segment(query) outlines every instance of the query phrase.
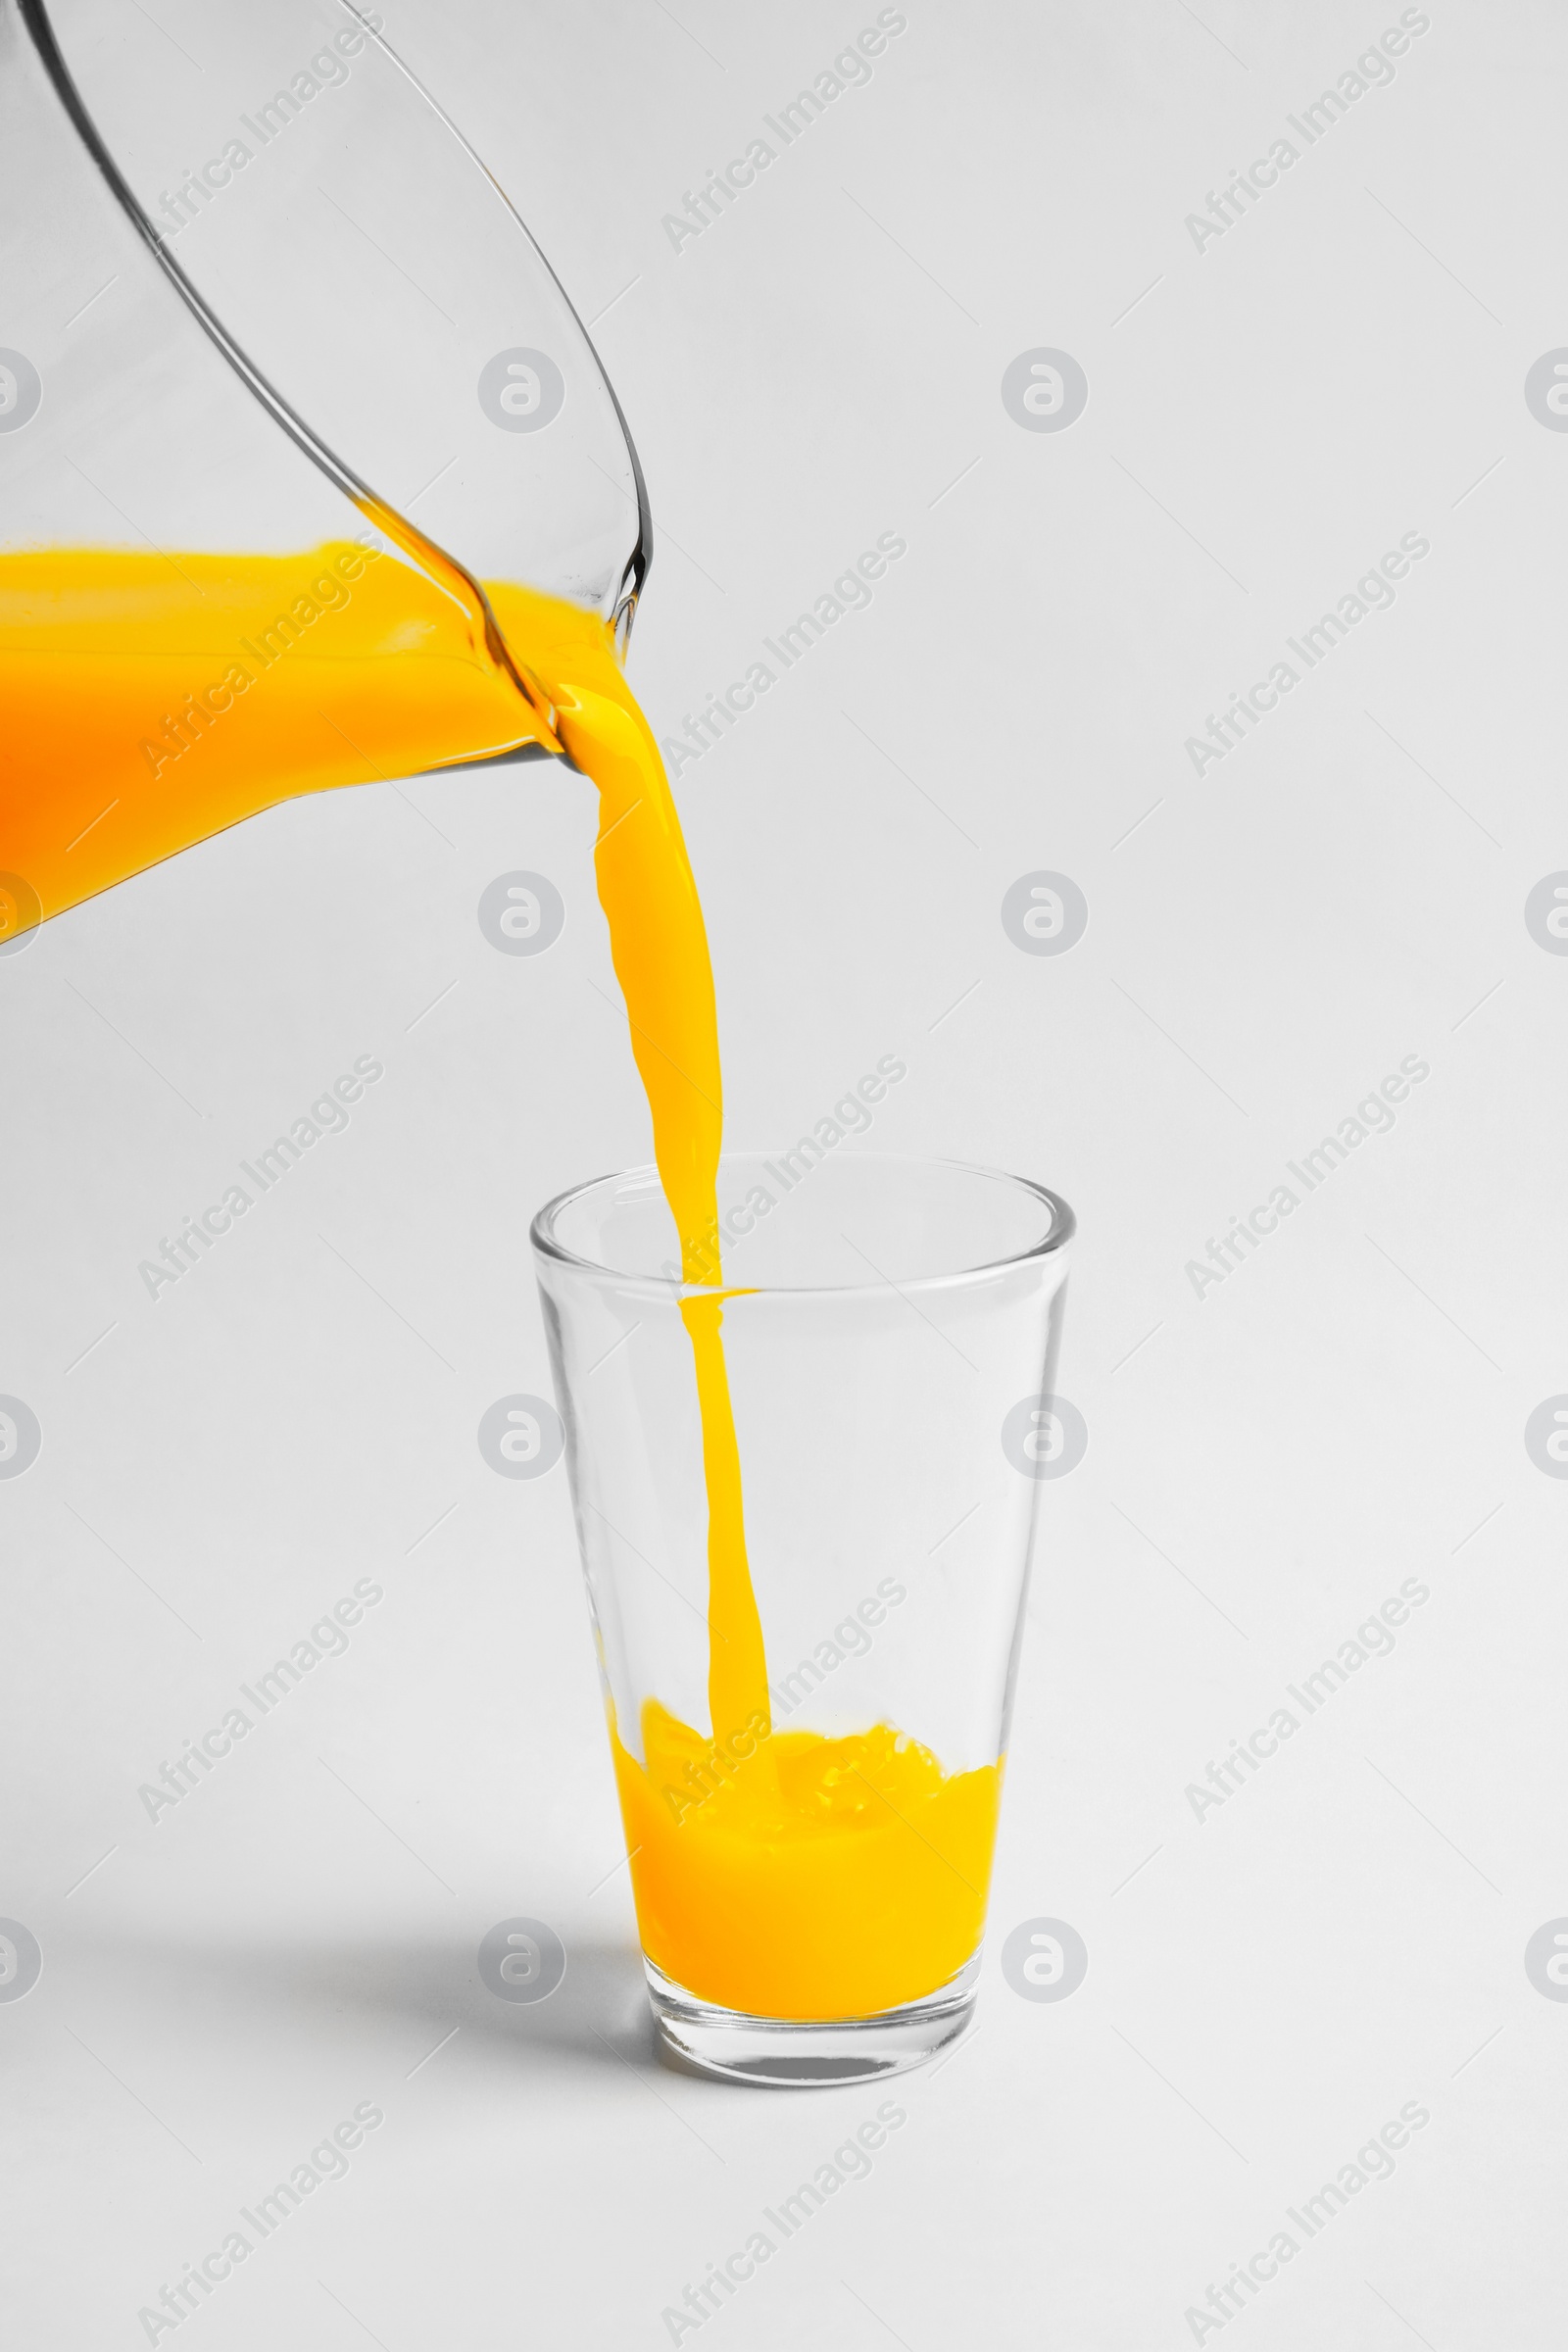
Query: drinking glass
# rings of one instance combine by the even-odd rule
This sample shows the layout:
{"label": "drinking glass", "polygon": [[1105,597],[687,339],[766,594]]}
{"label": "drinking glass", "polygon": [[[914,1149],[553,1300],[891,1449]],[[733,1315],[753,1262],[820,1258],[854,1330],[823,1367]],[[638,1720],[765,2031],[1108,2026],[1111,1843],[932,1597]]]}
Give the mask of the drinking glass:
{"label": "drinking glass", "polygon": [[[806,1141],[791,1153],[724,1155],[717,1180],[722,1269],[710,1287],[683,1284],[675,1230],[653,1168],[606,1177],[561,1195],[538,1213],[532,1232],[657,2034],[666,2059],[709,2075],[754,2082],[812,2084],[876,2076],[922,2063],[969,2025],[1040,1489],[1037,1439],[1048,1429],[1073,1214],[1044,1186],[978,1166],[824,1151]],[[692,1319],[717,1312],[738,1442],[750,1570],[765,1650],[766,1699],[742,1733],[709,1716],[708,1511]]]}

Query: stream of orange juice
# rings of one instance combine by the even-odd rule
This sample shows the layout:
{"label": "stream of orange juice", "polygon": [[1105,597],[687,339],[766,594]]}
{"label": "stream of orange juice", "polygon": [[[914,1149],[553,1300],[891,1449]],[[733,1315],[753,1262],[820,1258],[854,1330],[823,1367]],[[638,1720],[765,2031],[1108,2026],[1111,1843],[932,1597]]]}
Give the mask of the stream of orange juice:
{"label": "stream of orange juice", "polygon": [[656,739],[625,682],[609,628],[594,614],[515,585],[477,585],[391,511],[368,504],[365,513],[392,548],[343,540],[298,556],[226,556],[71,548],[0,556],[0,941],[289,796],[485,759],[531,742],[571,757],[600,792],[596,877],[687,1281],[705,1288],[680,1305],[693,1349],[707,1480],[710,1738],[646,1701],[640,1761],[610,1729],[644,1948],[666,1976],[704,1999],[792,2020],[843,2018],[892,2007],[945,1984],[978,1944],[998,1809],[1000,1766],[949,1775],[926,1749],[886,1724],[845,1739],[771,1731],[765,1650],[746,1551],[743,1494],[712,1252],[722,1100],[713,982],[701,906]]}

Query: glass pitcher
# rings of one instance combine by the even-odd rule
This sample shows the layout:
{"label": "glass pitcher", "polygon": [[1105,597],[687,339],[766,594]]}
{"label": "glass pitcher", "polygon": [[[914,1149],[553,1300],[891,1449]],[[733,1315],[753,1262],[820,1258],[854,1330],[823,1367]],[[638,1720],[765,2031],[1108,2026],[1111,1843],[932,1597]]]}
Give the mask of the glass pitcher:
{"label": "glass pitcher", "polygon": [[0,951],[22,947],[37,922],[244,817],[299,793],[467,764],[563,754],[557,710],[528,655],[541,630],[590,621],[621,655],[652,553],[646,486],[619,406],[570,303],[502,189],[381,33],[379,17],[341,0],[206,0],[188,43],[114,0],[0,0]]}

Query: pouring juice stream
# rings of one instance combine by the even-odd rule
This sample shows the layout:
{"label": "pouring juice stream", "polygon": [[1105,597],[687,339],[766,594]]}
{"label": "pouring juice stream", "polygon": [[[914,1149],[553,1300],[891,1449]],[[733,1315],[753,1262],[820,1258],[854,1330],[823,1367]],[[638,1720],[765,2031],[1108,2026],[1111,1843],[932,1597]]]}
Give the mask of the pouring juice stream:
{"label": "pouring juice stream", "polygon": [[[401,553],[344,540],[301,556],[176,556],[76,547],[0,556],[0,864],[37,896],[37,910],[19,901],[11,927],[53,914],[288,796],[484,759],[531,743],[568,754],[600,791],[596,877],[687,1281],[711,1286],[722,1097],[712,978],[702,909],[657,743],[624,679],[608,626],[595,614],[512,584],[477,585],[392,511],[368,503],[368,519]],[[1000,1793],[1000,1765],[949,1776],[929,1752],[886,1724],[847,1739],[771,1731],[765,1650],[746,1551],[741,1470],[722,1340],[723,1299],[709,1289],[680,1305],[693,1348],[709,1514],[710,1738],[646,1701],[640,1761],[610,1729],[644,1945],[669,1978],[705,1998],[756,2013],[817,2019],[865,2014],[936,1989],[978,1943]]]}

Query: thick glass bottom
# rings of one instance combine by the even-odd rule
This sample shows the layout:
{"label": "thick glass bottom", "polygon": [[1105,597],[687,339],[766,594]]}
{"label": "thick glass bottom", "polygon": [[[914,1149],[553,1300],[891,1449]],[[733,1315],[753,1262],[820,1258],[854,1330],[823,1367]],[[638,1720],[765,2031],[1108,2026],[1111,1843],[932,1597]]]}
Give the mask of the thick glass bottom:
{"label": "thick glass bottom", "polygon": [[975,2006],[979,1962],[977,1953],[945,1984],[920,2000],[865,2017],[815,2023],[750,2015],[702,1999],[668,1978],[644,1955],[661,2058],[679,2071],[760,2086],[822,2087],[862,2082],[906,2071],[953,2047],[970,2028]]}

